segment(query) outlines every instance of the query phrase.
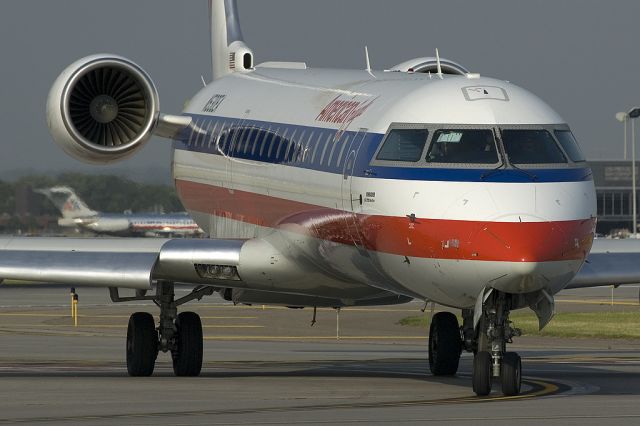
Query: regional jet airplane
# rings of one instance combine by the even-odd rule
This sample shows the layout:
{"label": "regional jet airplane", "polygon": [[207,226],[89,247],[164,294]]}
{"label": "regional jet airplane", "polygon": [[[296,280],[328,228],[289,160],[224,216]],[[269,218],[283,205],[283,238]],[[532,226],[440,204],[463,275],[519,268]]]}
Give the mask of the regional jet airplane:
{"label": "regional jet airplane", "polygon": [[[159,351],[170,352],[176,376],[198,376],[202,362],[202,329],[199,317],[190,311],[177,314],[178,305],[216,292],[237,303],[275,304],[296,307],[334,307],[397,304],[420,298],[461,310],[462,325],[452,313],[441,312],[433,316],[428,338],[429,367],[433,375],[456,375],[462,350],[474,353],[472,383],[475,394],[489,395],[494,377],[506,396],[521,392],[521,358],[505,348],[519,332],[508,319],[512,310],[530,307],[544,327],[554,314],[554,295],[564,288],[639,281],[638,255],[624,248],[593,247],[596,209],[594,186],[591,173],[567,123],[537,96],[511,83],[474,74],[456,62],[439,58],[414,58],[385,71],[308,68],[304,63],[271,62],[255,65],[253,53],[243,41],[234,0],[210,0],[213,81],[194,95],[180,116],[160,113],[157,90],[147,72],[130,60],[111,54],[92,55],[70,65],[56,80],[47,99],[47,119],[53,138],[68,154],[87,162],[105,164],[133,155],[153,134],[173,139],[173,175],[181,201],[211,239],[7,239],[0,241],[0,277],[108,287],[113,301],[154,300],[160,309],[159,325],[149,313],[134,313],[129,320],[126,345],[128,374],[135,376],[151,375]],[[195,286],[190,294],[176,299],[174,283],[188,283]],[[121,297],[120,288],[137,289],[135,297]]]}
{"label": "regional jet airplane", "polygon": [[123,214],[103,213],[92,210],[71,188],[64,186],[57,186],[49,188],[35,190],[35,192],[45,195],[58,209],[63,216],[58,220],[58,226],[79,228],[99,234],[126,236],[191,236],[204,234],[202,230],[187,213],[163,214]]}

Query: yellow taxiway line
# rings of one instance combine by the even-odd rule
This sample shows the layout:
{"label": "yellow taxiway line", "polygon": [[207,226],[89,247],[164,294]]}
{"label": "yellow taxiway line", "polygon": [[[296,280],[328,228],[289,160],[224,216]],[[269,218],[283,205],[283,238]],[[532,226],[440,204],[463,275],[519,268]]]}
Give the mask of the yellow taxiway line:
{"label": "yellow taxiway line", "polygon": [[[76,327],[72,324],[4,324],[0,323],[0,329],[13,328],[37,328],[41,331],[51,328],[83,328],[84,330],[94,328],[111,328],[126,329],[126,324],[117,325],[105,324],[80,324]],[[262,325],[202,325],[203,328],[266,328]]]}
{"label": "yellow taxiway line", "polygon": [[263,340],[397,340],[419,340],[417,339],[427,340],[427,336],[346,336],[340,335],[339,339],[335,335],[329,336],[250,336],[246,335],[244,336],[204,336],[204,340]]}
{"label": "yellow taxiway line", "polygon": [[[15,313],[0,313],[0,317],[54,317],[63,318],[68,315],[54,314],[42,313],[36,312],[32,313],[22,312],[17,312]],[[201,319],[258,319],[258,316],[200,316]],[[81,314],[77,317],[84,318],[120,318],[127,319],[130,317],[127,315],[91,315]]]}
{"label": "yellow taxiway line", "polygon": [[554,301],[557,303],[571,303],[575,304],[598,305],[611,305],[636,306],[640,307],[640,303],[637,301],[613,301],[605,299],[588,300],[584,299],[561,299],[559,298]]}

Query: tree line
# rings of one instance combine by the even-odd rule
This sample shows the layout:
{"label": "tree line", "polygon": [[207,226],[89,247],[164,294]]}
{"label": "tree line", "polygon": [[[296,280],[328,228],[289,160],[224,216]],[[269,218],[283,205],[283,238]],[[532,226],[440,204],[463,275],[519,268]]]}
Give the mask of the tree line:
{"label": "tree line", "polygon": [[[46,188],[56,186],[68,186],[74,189],[76,193],[91,209],[104,212],[115,212],[120,213],[126,210],[134,212],[146,212],[153,211],[176,212],[184,210],[173,187],[159,184],[143,184],[115,175],[93,175],[77,173],[63,173],[56,176],[38,175],[25,176],[13,182],[0,181],[0,214],[7,215],[14,215],[16,211],[16,196],[23,191],[30,189]],[[33,206],[33,211],[42,214],[59,215],[58,211],[44,196],[32,195],[29,204]]]}

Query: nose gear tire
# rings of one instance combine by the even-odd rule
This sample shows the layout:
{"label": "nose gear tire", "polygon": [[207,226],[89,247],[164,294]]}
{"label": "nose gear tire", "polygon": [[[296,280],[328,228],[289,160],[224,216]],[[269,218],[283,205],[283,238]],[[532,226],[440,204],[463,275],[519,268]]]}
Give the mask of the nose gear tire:
{"label": "nose gear tire", "polygon": [[501,368],[501,377],[502,391],[505,396],[510,396],[519,395],[521,388],[521,358],[516,352],[506,352],[503,356]]}
{"label": "nose gear tire", "polygon": [[492,378],[491,372],[492,362],[492,358],[490,353],[486,351],[479,351],[474,357],[472,378],[474,394],[475,392],[477,396],[486,396],[491,392]]}

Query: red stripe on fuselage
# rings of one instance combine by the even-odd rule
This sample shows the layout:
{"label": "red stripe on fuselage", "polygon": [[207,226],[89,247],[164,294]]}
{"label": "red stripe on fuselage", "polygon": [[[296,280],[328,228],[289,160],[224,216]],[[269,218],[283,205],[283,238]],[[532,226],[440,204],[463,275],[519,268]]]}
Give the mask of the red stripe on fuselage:
{"label": "red stripe on fuselage", "polygon": [[258,194],[176,179],[176,187],[183,204],[190,210],[271,228],[293,225],[286,228],[317,238],[338,243],[360,246],[370,250],[410,257],[491,261],[534,262],[570,260],[584,260],[592,244],[595,219],[546,222],[494,222],[430,219],[355,214],[335,209]]}

